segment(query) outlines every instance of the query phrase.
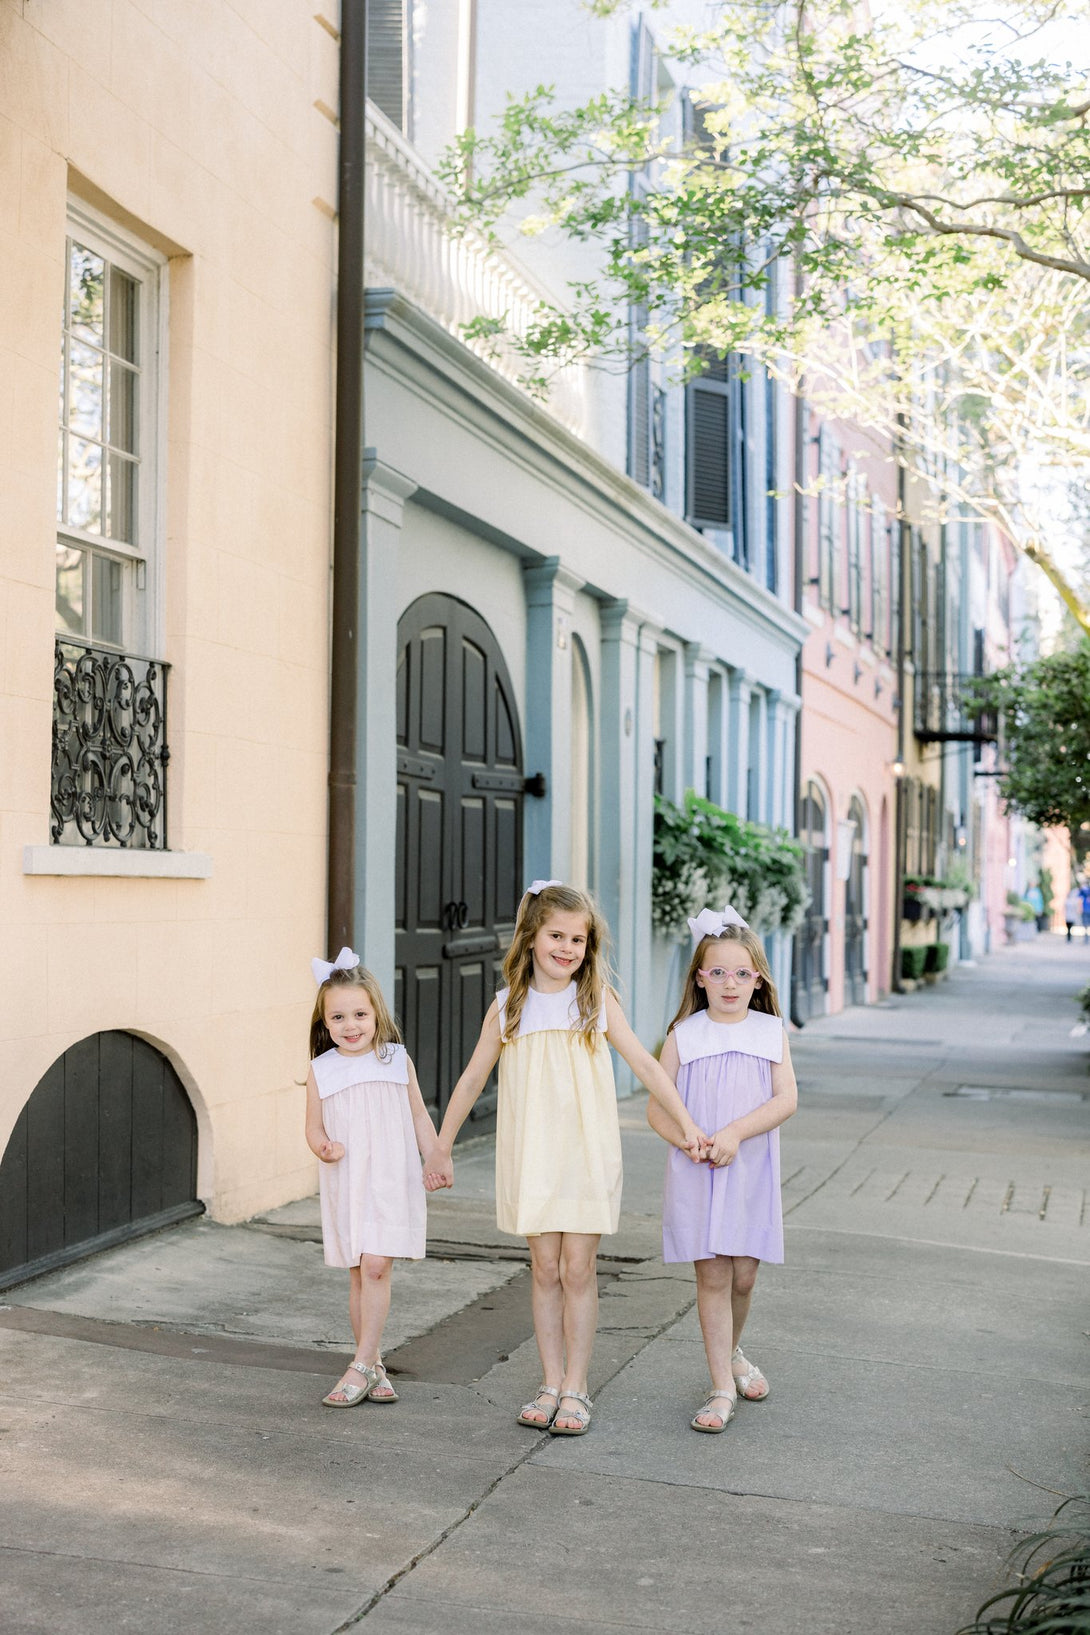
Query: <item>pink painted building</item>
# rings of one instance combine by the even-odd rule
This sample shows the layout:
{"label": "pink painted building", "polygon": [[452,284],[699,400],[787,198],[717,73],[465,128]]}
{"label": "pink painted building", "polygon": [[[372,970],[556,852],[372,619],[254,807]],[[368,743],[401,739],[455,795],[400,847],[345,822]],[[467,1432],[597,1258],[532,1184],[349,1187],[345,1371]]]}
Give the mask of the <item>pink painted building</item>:
{"label": "pink painted building", "polygon": [[810,415],[801,474],[810,493],[802,507],[802,611],[811,629],[803,647],[799,834],[806,847],[812,903],[795,941],[791,1012],[797,1021],[875,1000],[890,989],[893,939],[896,795],[895,764],[898,760],[897,657],[899,554],[896,471],[887,451],[866,433]]}

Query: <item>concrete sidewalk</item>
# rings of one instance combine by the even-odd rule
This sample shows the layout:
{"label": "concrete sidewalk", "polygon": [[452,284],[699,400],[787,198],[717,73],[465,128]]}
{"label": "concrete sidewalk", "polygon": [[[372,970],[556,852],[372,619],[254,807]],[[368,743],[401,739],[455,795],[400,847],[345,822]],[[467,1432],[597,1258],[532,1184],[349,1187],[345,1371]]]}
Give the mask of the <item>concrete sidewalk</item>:
{"label": "concrete sidewalk", "polygon": [[322,1266],[313,1199],[236,1229],[198,1221],[8,1292],[0,1318],[0,1456],[5,1474],[0,1529],[5,1632],[322,1635],[359,1626],[399,1632],[717,1631],[728,1625],[774,1635],[950,1635],[994,1586],[1015,1531],[1050,1514],[1059,1494],[1086,1490],[1089,1050],[1071,1036],[1074,991],[1090,976],[1090,950],[1049,936],[1004,951],[936,988],[812,1024],[793,1038],[801,1109],[783,1132],[787,1265],[762,1270],[746,1345],[773,1382],[768,1403],[742,1406],[724,1437],[695,1437],[686,1426],[707,1380],[688,1268],[662,1267],[656,1221],[663,1149],[644,1124],[642,1099],[622,1104],[626,1215],[604,1248],[593,1432],[583,1439],[549,1439],[516,1427],[512,1412],[538,1382],[523,1244],[495,1232],[489,1142],[457,1154],[457,1191],[430,1204],[431,1260],[398,1270],[387,1352],[403,1401],[335,1415],[319,1405],[348,1343],[344,1276]]}

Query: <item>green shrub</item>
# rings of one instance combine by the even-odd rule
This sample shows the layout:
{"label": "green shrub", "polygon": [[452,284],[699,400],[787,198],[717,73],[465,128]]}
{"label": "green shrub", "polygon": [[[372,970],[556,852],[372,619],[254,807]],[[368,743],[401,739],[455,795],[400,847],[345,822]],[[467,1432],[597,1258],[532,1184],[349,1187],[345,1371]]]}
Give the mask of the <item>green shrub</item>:
{"label": "green shrub", "polygon": [[923,976],[928,952],[928,947],[902,947],[901,954],[901,974],[903,978],[918,981]]}
{"label": "green shrub", "polygon": [[682,937],[687,919],[703,908],[730,902],[757,932],[794,931],[803,917],[810,895],[805,880],[803,848],[785,832],[744,820],[689,791],[680,806],[661,796],[655,796],[652,885],[652,915],[655,927],[668,937]]}
{"label": "green shrub", "polygon": [[1086,1635],[1090,1630],[1090,1502],[1082,1496],[1066,1499],[1055,1512],[1050,1526],[1018,1543],[1007,1562],[1015,1583],[989,1598],[980,1608],[975,1620],[956,1635]]}
{"label": "green shrub", "polygon": [[928,973],[938,973],[946,970],[949,962],[950,945],[944,942],[937,942],[927,946],[925,950],[926,956],[924,970]]}
{"label": "green shrub", "polygon": [[1090,1022],[1090,982],[1076,995],[1076,1000],[1085,1018]]}

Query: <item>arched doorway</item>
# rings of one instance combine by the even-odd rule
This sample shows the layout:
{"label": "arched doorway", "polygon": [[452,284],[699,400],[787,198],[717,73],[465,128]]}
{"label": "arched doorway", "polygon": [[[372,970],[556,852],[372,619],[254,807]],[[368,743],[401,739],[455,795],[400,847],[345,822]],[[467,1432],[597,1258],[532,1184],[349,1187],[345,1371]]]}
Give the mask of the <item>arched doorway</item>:
{"label": "arched doorway", "polygon": [[866,960],[867,908],[867,880],[868,846],[864,808],[858,796],[853,796],[849,806],[848,816],[854,827],[850,868],[845,887],[845,942],[844,949],[845,1005],[862,1005],[866,1003],[867,966]]}
{"label": "arched doorway", "polygon": [[795,935],[793,952],[792,1017],[801,1024],[813,1016],[825,1014],[828,983],[825,962],[825,950],[828,927],[826,903],[826,877],[828,858],[825,803],[818,785],[810,780],[801,798],[799,820],[799,839],[805,850],[806,881],[810,892],[810,903]]}
{"label": "arched doorway", "polygon": [[[467,604],[444,594],[429,594],[413,603],[398,622],[399,656],[397,679],[398,813],[395,1004],[427,1103],[440,1114],[477,1038],[483,1016],[496,990],[502,957],[511,937],[522,886],[523,772],[521,739],[513,690],[502,653],[488,624]],[[474,1126],[478,1131],[495,1110],[495,1091],[490,1086],[474,1107]]]}
{"label": "arched doorway", "polygon": [[164,1056],[146,1041],[123,1031],[98,1032],[69,1048],[46,1072],[22,1110],[0,1164],[0,1289],[134,1237],[203,1212],[196,1198],[197,1126],[194,1110],[178,1075]]}

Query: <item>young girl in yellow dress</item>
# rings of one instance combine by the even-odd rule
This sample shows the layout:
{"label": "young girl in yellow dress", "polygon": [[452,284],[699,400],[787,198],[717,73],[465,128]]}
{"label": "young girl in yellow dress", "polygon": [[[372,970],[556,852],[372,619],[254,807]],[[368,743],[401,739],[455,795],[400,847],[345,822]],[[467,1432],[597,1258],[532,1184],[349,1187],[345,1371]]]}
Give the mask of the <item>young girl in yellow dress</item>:
{"label": "young girl in yellow dress", "polygon": [[622,1179],[620,1135],[610,1044],[677,1123],[693,1162],[701,1161],[705,1139],[689,1115],[672,1081],[632,1032],[607,981],[606,927],[590,896],[556,881],[535,881],[523,898],[503,971],[506,984],[488,1009],[477,1045],[452,1094],[439,1134],[440,1168],[426,1167],[428,1186],[451,1185],[453,1140],[499,1059],[496,1165],[497,1224],[501,1230],[527,1237],[531,1256],[533,1320],[545,1383],[517,1415],[520,1424],[561,1435],[582,1435],[591,1423],[587,1376],[597,1321],[596,1258],[600,1235],[618,1230]]}

